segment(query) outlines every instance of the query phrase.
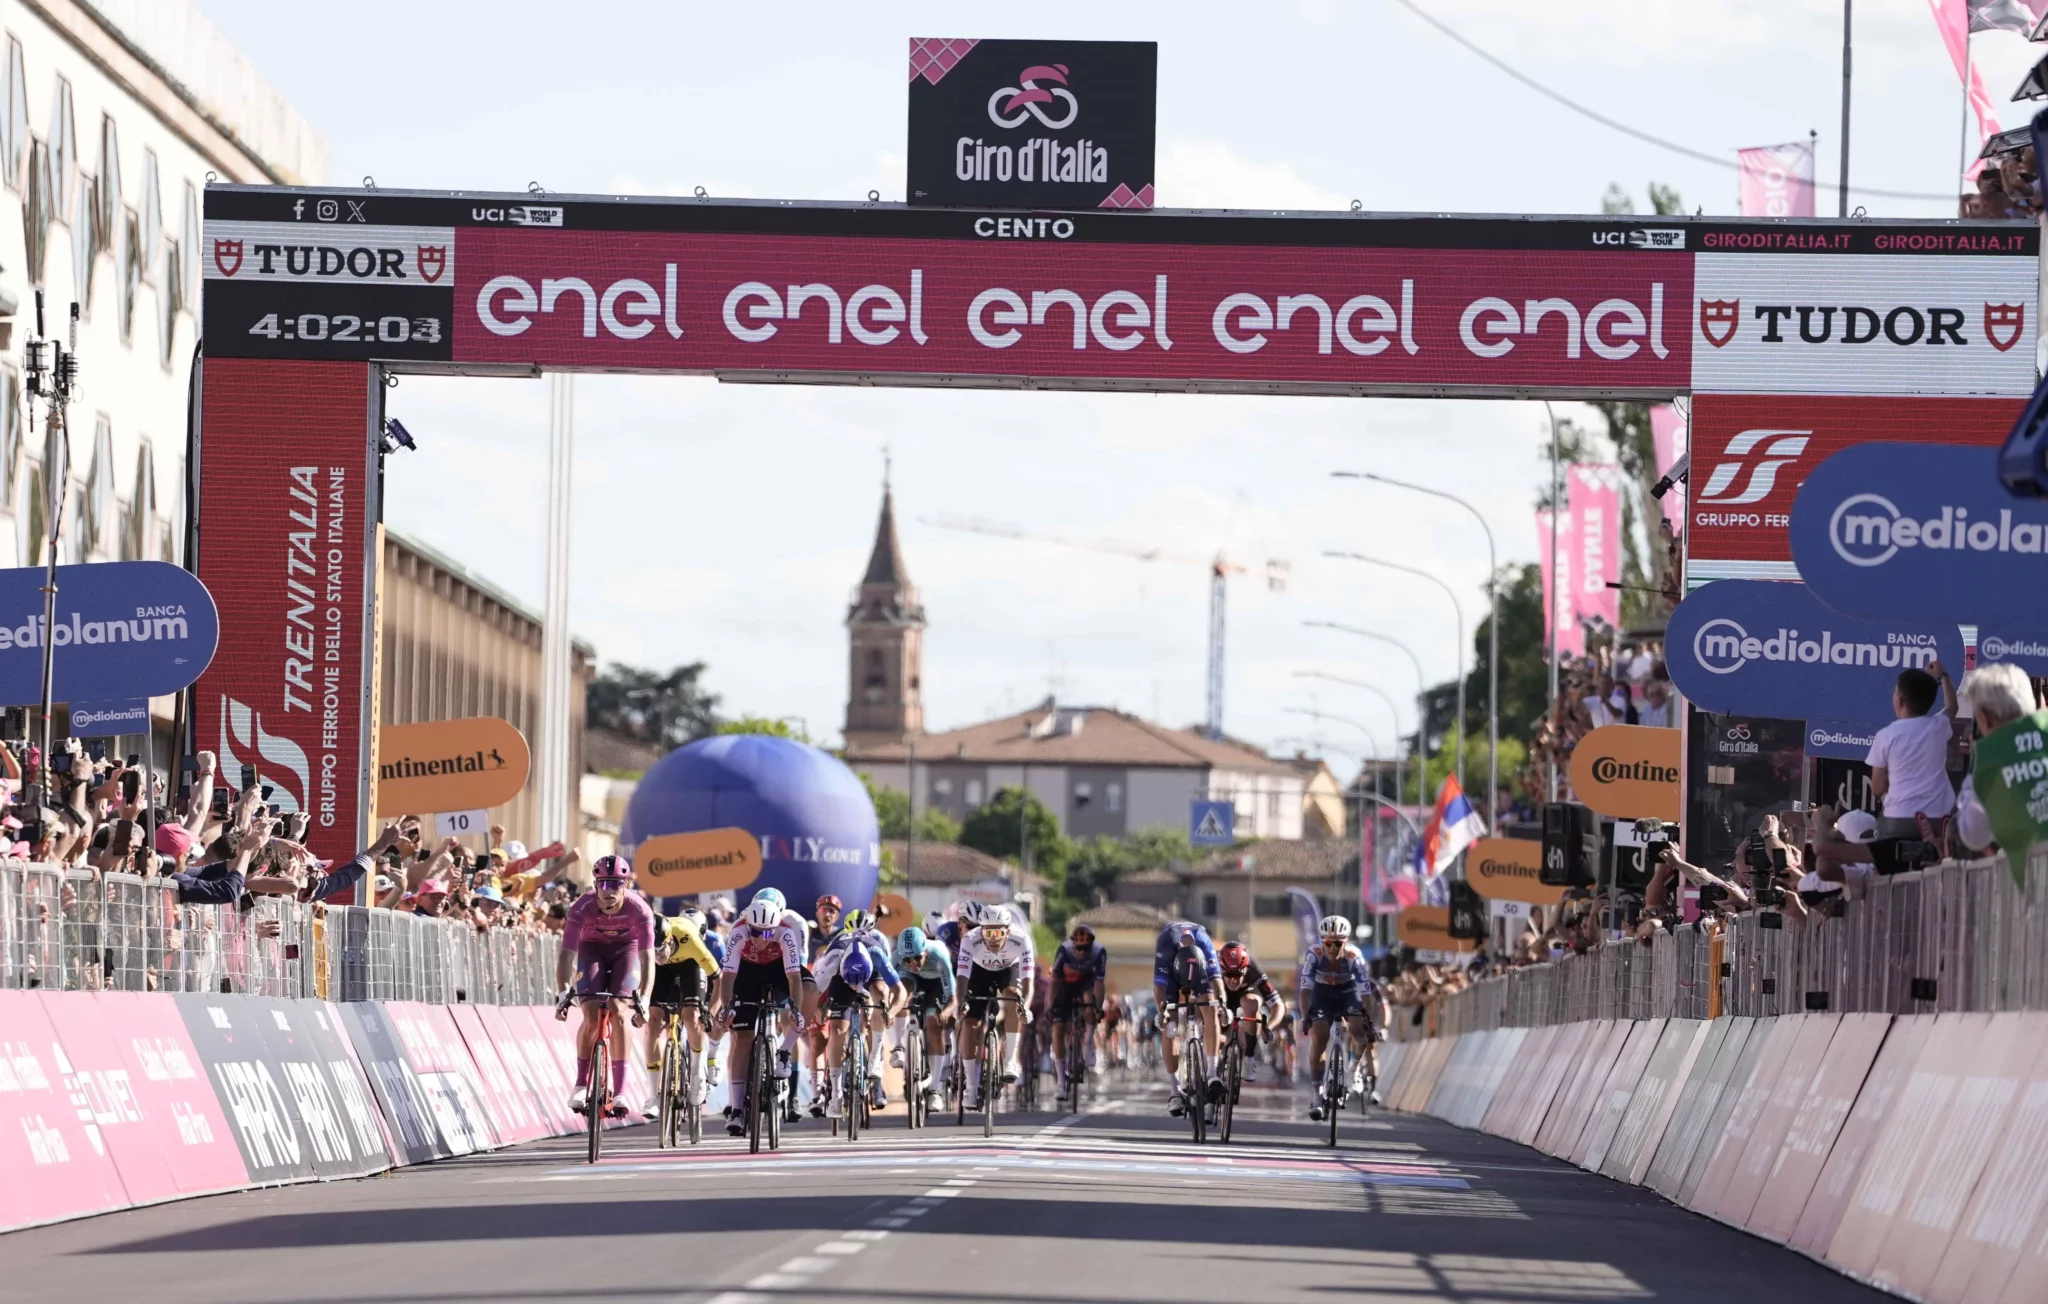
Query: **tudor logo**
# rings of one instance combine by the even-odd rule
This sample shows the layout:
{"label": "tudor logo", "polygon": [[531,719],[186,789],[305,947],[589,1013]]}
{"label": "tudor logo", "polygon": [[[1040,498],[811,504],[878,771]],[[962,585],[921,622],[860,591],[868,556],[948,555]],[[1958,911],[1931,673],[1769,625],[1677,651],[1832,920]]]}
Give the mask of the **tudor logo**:
{"label": "tudor logo", "polygon": [[223,276],[232,277],[237,274],[243,264],[244,248],[243,241],[217,238],[214,241],[214,259],[217,267]]}
{"label": "tudor logo", "polygon": [[[1720,462],[1714,468],[1701,489],[1697,500],[1701,505],[1738,506],[1760,502],[1774,490],[1778,470],[1803,454],[1813,433],[1809,430],[1775,429],[1755,429],[1742,432],[1730,439],[1724,455],[1737,460]],[[1746,459],[1768,440],[1759,460],[1752,464]],[[1746,467],[1750,468],[1748,478],[1738,487],[1736,482]]]}
{"label": "tudor logo", "polygon": [[[1065,88],[1069,71],[1066,64],[1028,66],[1020,75],[1019,86],[998,88],[988,99],[988,117],[997,125],[1010,130],[1024,125],[1028,118],[1034,118],[1047,129],[1058,130],[1070,126],[1078,117],[1078,103],[1075,96]],[[1056,102],[1065,104],[1064,116],[1055,118],[1042,107]],[[1039,86],[1040,82],[1058,83],[1048,87]]]}
{"label": "tudor logo", "polygon": [[416,248],[416,266],[422,279],[430,283],[438,283],[445,270],[447,246],[431,246],[421,245]]}
{"label": "tudor logo", "polygon": [[1711,345],[1717,348],[1723,347],[1733,339],[1738,324],[1740,307],[1740,300],[1709,300],[1703,299],[1700,304],[1699,319],[1701,333]]}
{"label": "tudor logo", "polygon": [[1983,311],[1983,327],[1987,340],[2000,352],[2009,351],[2018,343],[2024,332],[2025,307],[2020,304],[1994,304],[1986,302]]}

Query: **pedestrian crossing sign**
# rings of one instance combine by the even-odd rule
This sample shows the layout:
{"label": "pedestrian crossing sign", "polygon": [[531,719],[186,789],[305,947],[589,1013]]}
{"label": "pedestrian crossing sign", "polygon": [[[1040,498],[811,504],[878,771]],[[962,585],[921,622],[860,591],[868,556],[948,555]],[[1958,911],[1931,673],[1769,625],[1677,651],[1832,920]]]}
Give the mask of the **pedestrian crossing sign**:
{"label": "pedestrian crossing sign", "polygon": [[1234,832],[1235,822],[1233,802],[1225,801],[1194,800],[1191,804],[1189,840],[1195,846],[1232,846],[1235,840]]}

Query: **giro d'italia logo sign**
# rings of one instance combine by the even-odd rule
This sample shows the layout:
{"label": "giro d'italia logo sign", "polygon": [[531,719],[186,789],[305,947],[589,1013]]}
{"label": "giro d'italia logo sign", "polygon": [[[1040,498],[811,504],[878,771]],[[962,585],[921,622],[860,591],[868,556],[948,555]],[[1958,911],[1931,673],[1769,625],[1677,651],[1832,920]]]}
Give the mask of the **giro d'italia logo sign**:
{"label": "giro d'italia logo sign", "polygon": [[1825,607],[1803,584],[1772,581],[1726,580],[1707,584],[1686,597],[1668,622],[1666,656],[1674,684],[1694,703],[1709,711],[1789,719],[1869,720],[1888,715],[1892,685],[1902,668],[1925,668],[1938,660],[1951,667],[1962,665],[1963,648],[1956,625],[1857,618]]}

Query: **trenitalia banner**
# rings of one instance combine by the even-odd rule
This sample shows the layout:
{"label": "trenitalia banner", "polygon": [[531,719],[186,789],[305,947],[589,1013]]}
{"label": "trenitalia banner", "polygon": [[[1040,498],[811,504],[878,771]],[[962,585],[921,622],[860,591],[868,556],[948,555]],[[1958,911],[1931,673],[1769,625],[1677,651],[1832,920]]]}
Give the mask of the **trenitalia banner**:
{"label": "trenitalia banner", "polygon": [[1784,719],[1869,719],[1886,711],[1898,672],[1940,660],[1952,669],[1963,664],[1963,647],[1957,626],[1850,617],[1824,605],[1801,584],[1728,579],[1702,586],[1686,596],[1671,616],[1666,633],[1666,659],[1674,684],[1692,702],[1707,711]]}
{"label": "trenitalia banner", "polygon": [[365,728],[374,565],[376,466],[370,430],[372,378],[361,364],[255,361],[210,356],[204,361],[198,573],[220,605],[221,652],[196,687],[196,747],[217,752],[225,774],[249,763],[274,790],[275,809],[312,815],[308,844],[323,858],[346,859],[360,848],[372,740]]}
{"label": "trenitalia banner", "polygon": [[1572,570],[1573,621],[1580,625],[1597,620],[1610,629],[1620,625],[1619,590],[1608,586],[1620,580],[1621,517],[1618,466],[1602,465],[1571,465],[1568,476],[1568,515],[1576,530],[1577,563]]}
{"label": "trenitalia banner", "polygon": [[1928,441],[1993,448],[2002,443],[2025,404],[2012,399],[1827,397],[1702,394],[1694,398],[1690,430],[1691,468],[1686,502],[1688,579],[1797,578],[1790,538],[1791,512],[1799,487],[1821,462],[1846,448],[1873,442]]}
{"label": "trenitalia banner", "polygon": [[1880,443],[1850,447],[1818,465],[1797,494],[1790,524],[1794,559],[1809,589],[1826,604],[1842,612],[2048,630],[2048,586],[2048,501],[2012,498],[1997,476],[1998,450],[1929,443]]}
{"label": "trenitalia banner", "polygon": [[695,200],[557,200],[209,187],[204,261],[209,356],[454,362],[729,375],[741,379],[988,385],[1064,382],[1134,388],[1224,388],[1342,393],[1624,393],[1658,397],[1693,391],[2030,394],[2032,383],[2035,230],[2021,223],[1763,223],[1720,220],[1418,218],[1355,214],[1285,216],[1087,211],[1065,213]]}
{"label": "trenitalia banner", "polygon": [[[201,581],[178,566],[153,560],[58,566],[56,620],[53,625],[53,701],[87,701],[172,695],[192,683],[213,659],[220,631],[214,601]],[[40,701],[45,570],[41,567],[0,569],[0,705],[24,705]]]}

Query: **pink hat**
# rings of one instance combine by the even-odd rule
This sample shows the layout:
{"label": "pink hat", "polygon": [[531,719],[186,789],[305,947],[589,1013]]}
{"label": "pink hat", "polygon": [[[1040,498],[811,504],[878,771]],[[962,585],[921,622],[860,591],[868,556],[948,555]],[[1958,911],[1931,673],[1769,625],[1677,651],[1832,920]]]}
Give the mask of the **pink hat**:
{"label": "pink hat", "polygon": [[157,826],[154,836],[155,849],[160,853],[176,857],[183,857],[189,853],[195,841],[194,835],[183,824],[168,823]]}

